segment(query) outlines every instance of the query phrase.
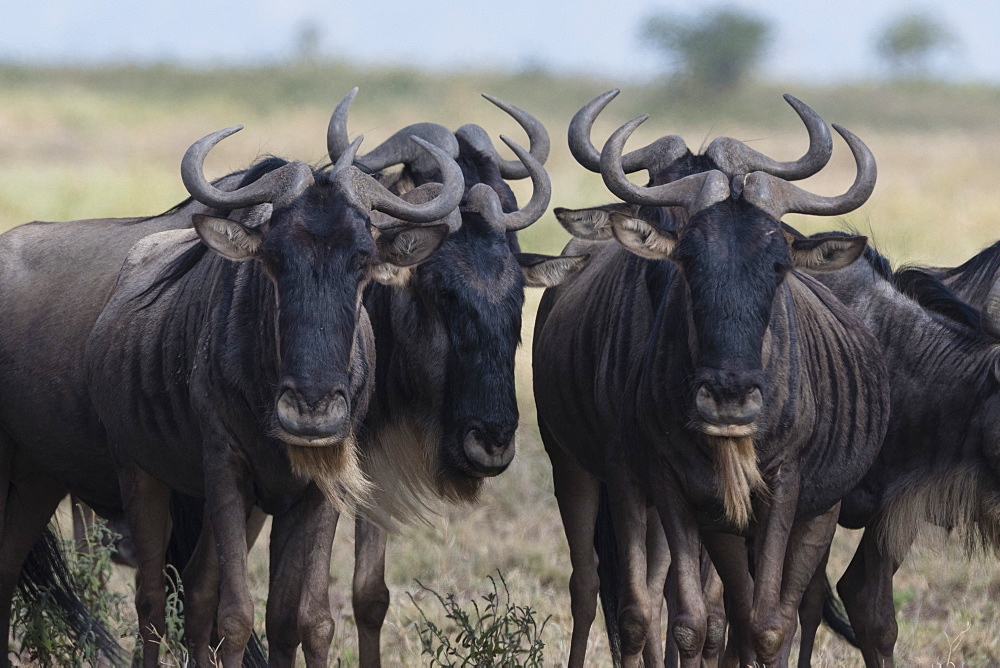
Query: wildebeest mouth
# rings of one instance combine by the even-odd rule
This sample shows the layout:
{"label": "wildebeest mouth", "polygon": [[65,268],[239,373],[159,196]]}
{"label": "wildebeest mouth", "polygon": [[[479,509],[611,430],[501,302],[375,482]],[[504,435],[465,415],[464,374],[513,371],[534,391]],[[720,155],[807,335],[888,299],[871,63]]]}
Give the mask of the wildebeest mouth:
{"label": "wildebeest mouth", "polygon": [[748,424],[714,424],[699,421],[692,424],[692,428],[707,435],[732,438],[745,437],[753,436],[756,432],[756,424],[752,423]]}
{"label": "wildebeest mouth", "polygon": [[269,435],[287,445],[292,446],[310,448],[328,448],[342,445],[348,443],[352,436],[352,430],[341,428],[335,434],[313,436],[293,434],[281,426],[279,421],[275,418],[272,423]]}

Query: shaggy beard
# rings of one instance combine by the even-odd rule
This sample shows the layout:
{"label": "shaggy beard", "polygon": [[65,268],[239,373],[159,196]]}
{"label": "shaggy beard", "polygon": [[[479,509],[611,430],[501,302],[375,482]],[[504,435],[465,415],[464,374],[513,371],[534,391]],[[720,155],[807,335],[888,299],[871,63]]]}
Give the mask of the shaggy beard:
{"label": "shaggy beard", "polygon": [[371,503],[372,484],[364,474],[360,466],[356,440],[352,437],[338,445],[325,447],[310,447],[286,445],[292,471],[295,475],[313,481],[338,512],[343,513],[355,510],[369,510]]}
{"label": "shaggy beard", "polygon": [[724,512],[726,521],[734,525],[740,530],[746,529],[753,514],[751,497],[754,492],[766,490],[766,484],[760,472],[753,440],[749,436],[732,438],[706,435],[705,438],[713,454],[717,476],[721,489]]}

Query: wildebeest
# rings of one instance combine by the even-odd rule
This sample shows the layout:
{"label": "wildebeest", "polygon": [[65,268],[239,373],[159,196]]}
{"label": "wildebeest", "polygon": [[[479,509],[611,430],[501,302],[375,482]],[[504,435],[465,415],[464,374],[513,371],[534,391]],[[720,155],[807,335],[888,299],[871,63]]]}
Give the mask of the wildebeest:
{"label": "wildebeest", "polygon": [[[6,650],[11,594],[22,562],[61,496],[71,490],[106,517],[120,515],[122,506],[115,463],[108,448],[105,430],[90,401],[83,362],[87,337],[112,290],[128,250],[144,236],[164,230],[190,227],[193,214],[219,213],[217,199],[207,205],[191,199],[158,217],[27,224],[0,236],[0,301],[7,315],[0,340],[0,443],[4,466],[2,472],[3,532],[0,537],[0,608],[4,657]],[[219,188],[230,191],[242,179],[250,179],[243,194],[266,195],[269,188],[280,203],[302,183],[313,179],[313,172],[300,163],[289,163],[286,168],[270,160],[258,166],[256,174],[238,173],[229,176]],[[455,191],[446,198],[456,205],[461,194],[461,174],[452,162]],[[305,190],[315,193],[338,190],[324,177]],[[386,238],[407,239],[405,224]],[[162,603],[149,605],[147,612],[162,617]],[[156,647],[147,647],[147,660],[155,664]],[[236,212],[263,214],[268,205],[262,201],[252,212]],[[386,208],[395,209],[398,198],[385,197]],[[352,217],[354,222],[368,218],[365,211]],[[357,183],[363,183],[362,175],[351,168]],[[402,202],[404,210],[413,208]]]}
{"label": "wildebeest", "polygon": [[[238,664],[252,629],[253,613],[246,573],[246,521],[254,504],[274,516],[274,531],[279,534],[289,520],[318,546],[306,568],[329,569],[326,499],[338,507],[364,500],[364,478],[356,460],[355,432],[366,411],[372,382],[373,344],[367,316],[360,302],[365,283],[422,262],[441,244],[449,230],[442,220],[455,211],[462,193],[461,170],[445,152],[416,138],[433,155],[445,179],[435,198],[416,205],[393,194],[351,165],[359,140],[328,173],[301,164],[270,159],[249,172],[237,191],[218,190],[201,173],[208,150],[236,129],[229,128],[194,143],[181,165],[185,185],[196,199],[226,215],[194,215],[194,228],[146,237],[129,252],[112,295],[91,332],[86,351],[89,390],[115,456],[149,474],[123,483],[123,495],[140,561],[140,586],[146,559],[161,567],[167,521],[165,497],[169,488],[206,499],[205,511],[219,566],[218,633],[226,639],[220,651],[224,664]],[[312,628],[308,607],[297,610],[307,660],[324,665],[333,628]],[[189,628],[211,629],[211,618],[187,621]],[[329,606],[325,597],[315,595],[307,601]]]}
{"label": "wildebeest", "polygon": [[[438,250],[416,269],[402,273],[390,284],[371,284],[362,299],[371,319],[378,361],[372,405],[358,438],[364,467],[376,485],[371,512],[383,523],[410,519],[426,511],[436,500],[474,502],[485,478],[502,473],[515,454],[514,434],[519,422],[514,380],[514,353],[519,342],[524,286],[554,286],[581,266],[586,257],[552,257],[521,253],[515,232],[535,222],[547,209],[552,187],[542,164],[548,153],[548,135],[542,124],[525,112],[494,98],[489,99],[514,117],[529,135],[530,153],[504,138],[520,161],[502,161],[483,128],[468,124],[454,132],[428,124],[410,131],[455,150],[466,181],[459,228],[453,230]],[[359,634],[359,656],[362,666],[379,665],[379,636],[389,602],[384,573],[386,531],[359,514],[356,525],[353,606]],[[410,160],[398,176],[385,177],[391,189],[403,191],[441,179],[435,166]],[[347,116],[353,94],[344,99],[331,119],[328,146],[331,159],[337,161],[348,146]],[[530,199],[520,210],[504,179],[523,178],[530,175],[534,188]],[[367,154],[354,163],[375,172],[383,162]]]}
{"label": "wildebeest", "polygon": [[[963,535],[970,550],[1000,551],[1000,345],[986,332],[1000,331],[998,314],[989,310],[978,313],[952,294],[931,272],[909,268],[893,274],[886,259],[869,247],[862,259],[839,271],[815,276],[860,316],[879,340],[889,373],[891,400],[889,427],[878,457],[859,485],[843,499],[840,522],[845,528],[865,528],[862,540],[838,588],[867,666],[892,666],[896,632],[892,580],[923,522],[931,522]],[[799,665],[807,665],[812,638],[819,620],[823,598],[823,572],[815,579],[812,606],[803,605],[803,648]],[[985,305],[1000,302],[1000,287],[995,280],[980,297]]]}
{"label": "wildebeest", "polygon": [[[865,249],[865,237],[831,237],[802,241],[785,237],[779,220],[787,212],[838,215],[861,206],[875,187],[875,160],[859,138],[837,126],[854,154],[859,174],[845,195],[821,198],[789,183],[817,172],[829,160],[831,143],[825,123],[801,102],[786,96],[810,131],[811,149],[801,160],[781,164],[727,137],[714,140],[704,156],[693,156],[678,137],[668,137],[621,157],[626,139],[646,117],[637,118],[614,132],[599,155],[587,140],[570,144],[579,162],[601,173],[609,189],[626,203],[578,211],[556,210],[561,222],[577,237],[564,252],[593,254],[587,266],[562,286],[545,292],[536,323],[533,369],[540,430],[553,464],[553,476],[574,565],[570,588],[576,622],[588,626],[594,614],[596,588],[592,541],[599,479],[608,484],[612,518],[625,572],[617,621],[626,662],[635,664],[645,642],[651,613],[645,562],[647,498],[654,503],[668,541],[678,595],[669,626],[684,666],[699,662],[707,630],[698,564],[703,539],[725,585],[732,649],[741,663],[787,661],[799,599],[833,535],[840,497],[854,486],[874,459],[885,431],[889,392],[877,343],[855,315],[797,267],[832,270],[850,263]],[[597,98],[578,114],[570,128],[588,128],[616,91]],[[651,186],[633,186],[624,172],[649,170]],[[582,662],[581,638],[574,628],[574,666]]]}

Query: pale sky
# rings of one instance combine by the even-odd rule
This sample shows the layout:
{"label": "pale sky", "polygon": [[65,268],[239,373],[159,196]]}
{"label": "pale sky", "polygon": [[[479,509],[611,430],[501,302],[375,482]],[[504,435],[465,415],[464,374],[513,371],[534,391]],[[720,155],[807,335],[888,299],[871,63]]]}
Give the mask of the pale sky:
{"label": "pale sky", "polygon": [[[691,17],[693,2],[642,0],[584,0],[564,1],[528,0],[409,0],[403,1],[213,0],[0,0],[0,60],[23,62],[86,63],[105,60],[172,61],[209,65],[273,61],[291,54],[303,24],[317,25],[323,53],[362,64],[401,64],[442,69],[461,69],[484,66],[511,69],[539,66],[559,72],[574,72],[632,81],[650,79],[660,70],[657,56],[637,40],[638,25],[651,13],[662,9]],[[910,10],[924,10],[954,33],[960,45],[939,65],[958,79],[1000,83],[1000,0],[940,0],[934,4],[899,0],[856,0],[817,2],[809,0],[736,0],[726,3],[698,3],[698,10],[728,4],[756,14],[772,24],[772,42],[763,70],[773,80],[822,83],[876,77],[881,73],[873,42],[888,20]]]}

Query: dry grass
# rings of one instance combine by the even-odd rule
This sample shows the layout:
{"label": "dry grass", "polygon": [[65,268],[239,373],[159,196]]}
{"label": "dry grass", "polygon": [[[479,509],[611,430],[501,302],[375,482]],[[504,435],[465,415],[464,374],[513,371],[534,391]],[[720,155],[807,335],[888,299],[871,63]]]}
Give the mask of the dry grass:
{"label": "dry grass", "polygon": [[[579,207],[611,200],[599,177],[576,166],[565,147],[564,132],[574,108],[611,86],[602,83],[467,75],[432,80],[413,73],[351,73],[338,68],[330,78],[281,78],[281,72],[243,73],[239,87],[215,72],[185,78],[172,70],[158,73],[17,72],[0,98],[0,231],[29,220],[156,214],[186,197],[178,175],[179,159],[190,142],[216,129],[243,122],[248,129],[223,143],[208,162],[209,175],[240,168],[260,154],[271,153],[320,162],[324,159],[326,125],[331,108],[355,82],[362,87],[350,130],[366,134],[369,148],[407,123],[430,120],[453,127],[472,121],[522,140],[514,123],[477,96],[480,90],[492,91],[537,114],[553,134],[553,206]],[[851,225],[868,234],[897,262],[955,264],[1000,236],[1000,191],[996,169],[1000,137],[995,90],[953,91],[863,91],[865,104],[849,105],[856,91],[794,91],[832,121],[843,122],[870,144],[880,163],[879,185],[871,202],[844,221],[798,220],[805,232]],[[446,508],[432,527],[415,527],[391,538],[387,572],[393,600],[383,634],[385,665],[420,664],[417,613],[405,594],[421,597],[415,578],[438,591],[471,598],[485,591],[488,575],[500,568],[509,583],[512,600],[553,616],[545,632],[549,662],[564,663],[571,625],[567,589],[569,560],[551,486],[548,463],[539,441],[530,392],[530,342],[538,292],[528,296],[518,371],[522,418],[518,455],[508,472],[490,483],[479,506]],[[900,626],[899,665],[930,664],[949,660],[978,666],[1000,660],[1000,626],[996,602],[1000,596],[1000,570],[994,560],[969,561],[929,530],[921,548],[896,575]],[[664,132],[682,134],[693,148],[719,133],[754,141],[754,146],[778,158],[790,159],[804,150],[806,136],[774,90],[745,95],[756,111],[741,116],[738,109],[693,111],[662,102],[634,140],[634,146]],[[331,570],[338,624],[335,643],[345,666],[357,663],[356,642],[349,598],[353,552],[350,523],[343,522]],[[598,143],[646,102],[659,99],[654,88],[625,92],[594,131]],[[805,184],[826,195],[843,188],[853,179],[851,158],[839,138],[833,167]],[[557,252],[568,238],[550,214],[521,236],[526,251]],[[856,665],[859,655],[823,629],[817,645],[816,665]],[[257,546],[250,568],[261,629],[267,573],[266,549]],[[859,536],[840,532],[829,571],[839,573],[845,567]],[[599,618],[591,638],[593,666],[608,664]],[[258,80],[262,89],[291,92],[280,100],[252,90]],[[753,119],[745,124],[733,123],[731,117]],[[940,98],[959,95],[951,106]]]}

